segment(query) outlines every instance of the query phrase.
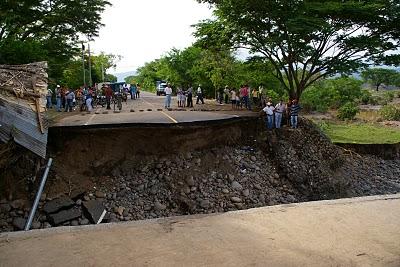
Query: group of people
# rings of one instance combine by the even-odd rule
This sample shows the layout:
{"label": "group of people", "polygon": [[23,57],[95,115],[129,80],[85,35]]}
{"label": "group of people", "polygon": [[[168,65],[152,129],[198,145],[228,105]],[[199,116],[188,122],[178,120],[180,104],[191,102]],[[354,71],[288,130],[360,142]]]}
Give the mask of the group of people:
{"label": "group of people", "polygon": [[219,89],[217,96],[217,100],[219,104],[223,104],[224,101],[226,104],[231,103],[233,110],[240,109],[244,108],[250,110],[252,109],[252,104],[259,107],[263,107],[263,103],[266,103],[263,97],[263,88],[261,87],[257,89],[255,88],[252,89],[246,84],[241,85],[239,89],[234,88],[230,89],[227,85],[224,89]]}
{"label": "group of people", "polygon": [[131,84],[129,85],[125,84],[114,91],[109,84],[104,84],[100,89],[96,89],[96,87],[88,87],[84,86],[78,89],[74,90],[57,85],[54,91],[49,88],[46,95],[47,102],[46,107],[50,110],[53,106],[53,98],[55,95],[56,103],[55,107],[58,113],[63,110],[66,112],[72,112],[77,106],[81,112],[82,110],[92,111],[95,105],[95,100],[101,103],[103,98],[105,100],[106,108],[111,110],[111,99],[121,97],[125,102],[129,94],[133,100],[138,99],[140,95],[141,88],[139,84]]}
{"label": "group of people", "polygon": [[299,104],[297,99],[289,100],[286,104],[281,100],[274,106],[271,99],[269,99],[262,111],[266,115],[265,120],[267,129],[273,129],[274,127],[278,129],[282,127],[282,118],[285,117],[286,119],[286,124],[292,128],[297,128],[298,124],[298,115],[301,108]]}
{"label": "group of people", "polygon": [[[233,110],[245,107],[246,109],[251,110],[251,103],[249,98],[250,92],[250,88],[246,85],[242,85],[239,90],[236,90],[236,88],[232,88],[230,91],[227,85],[224,90],[225,98],[225,103],[227,104],[229,96],[230,95],[231,102],[232,108]],[[223,101],[222,93],[220,90],[218,97],[220,105]]]}
{"label": "group of people", "polygon": [[[190,87],[186,90],[181,89],[183,88],[178,88],[177,91],[177,95],[178,107],[182,108],[187,107],[192,108],[193,106],[193,86],[188,86]],[[171,85],[172,84],[167,84],[167,86],[165,89],[165,94],[166,96],[165,101],[165,105],[164,105],[166,109],[171,107],[172,91],[173,91]],[[203,93],[201,86],[202,85],[199,85],[196,91],[197,101],[196,99],[196,104],[204,104]]]}
{"label": "group of people", "polygon": [[47,101],[46,106],[48,108],[52,108],[53,104],[52,102],[53,94],[55,94],[56,102],[56,111],[61,112],[63,108],[65,112],[70,112],[72,111],[76,101],[76,95],[78,92],[75,93],[74,91],[69,89],[65,87],[61,87],[60,85],[57,85],[54,91],[49,88],[47,91],[46,97]]}
{"label": "group of people", "polygon": [[132,100],[134,100],[140,98],[141,87],[140,84],[136,83],[137,84],[133,83],[129,85],[125,83],[123,86],[123,93],[128,94],[130,94]]}

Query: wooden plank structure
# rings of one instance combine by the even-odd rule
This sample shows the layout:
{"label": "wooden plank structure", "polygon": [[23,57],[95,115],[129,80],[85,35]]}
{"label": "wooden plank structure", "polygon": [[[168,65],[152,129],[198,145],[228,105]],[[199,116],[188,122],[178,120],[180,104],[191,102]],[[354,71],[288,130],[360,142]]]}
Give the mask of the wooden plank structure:
{"label": "wooden plank structure", "polygon": [[22,65],[0,65],[0,140],[7,143],[8,141],[12,140],[30,150],[44,159],[46,155],[46,151],[48,131],[48,124],[45,116],[47,87],[48,79],[46,61]]}

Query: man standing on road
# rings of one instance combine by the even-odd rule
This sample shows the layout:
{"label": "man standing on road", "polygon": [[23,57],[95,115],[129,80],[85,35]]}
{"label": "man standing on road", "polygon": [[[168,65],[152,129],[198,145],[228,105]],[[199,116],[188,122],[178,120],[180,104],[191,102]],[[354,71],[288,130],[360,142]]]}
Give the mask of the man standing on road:
{"label": "man standing on road", "polygon": [[86,96],[85,104],[86,104],[87,111],[91,112],[93,108],[92,103],[93,100],[91,92],[90,94],[89,92]]}
{"label": "man standing on road", "polygon": [[263,110],[266,114],[266,123],[267,129],[272,129],[273,127],[273,122],[274,110],[275,108],[273,107],[271,102],[268,102],[266,106]]}
{"label": "man standing on road", "polygon": [[165,89],[166,98],[165,101],[165,106],[166,110],[168,108],[170,108],[171,103],[171,99],[172,89],[169,83]]}
{"label": "man standing on road", "polygon": [[293,129],[297,128],[298,120],[298,114],[301,108],[299,104],[297,99],[293,99],[292,104],[290,108],[291,122],[291,126]]}
{"label": "man standing on road", "polygon": [[275,106],[275,128],[279,129],[280,127],[281,129],[281,124],[283,113],[285,112],[286,108],[286,106],[282,99],[281,99],[279,103]]}
{"label": "man standing on road", "polygon": [[242,99],[246,109],[251,110],[251,108],[249,100],[249,89],[248,85],[243,85],[245,86],[242,86],[240,90],[240,94],[242,97]]}
{"label": "man standing on road", "polygon": [[192,108],[193,106],[193,98],[192,100],[193,94],[193,89],[191,85],[187,91],[187,107]]}
{"label": "man standing on road", "polygon": [[226,85],[224,91],[224,100],[225,104],[228,104],[230,93],[230,91],[228,85]]}
{"label": "man standing on road", "polygon": [[75,100],[75,95],[73,91],[74,90],[69,90],[71,91],[67,91],[66,96],[66,103],[65,112],[72,112],[73,102],[74,98]]}
{"label": "man standing on road", "polygon": [[46,106],[48,108],[52,108],[52,95],[53,93],[51,89],[49,88],[48,88],[46,96],[47,101]]}
{"label": "man standing on road", "polygon": [[203,105],[204,103],[202,91],[200,83],[197,89],[197,97],[196,104],[199,104],[199,99],[202,103]]}
{"label": "man standing on road", "polygon": [[140,84],[137,83],[136,86],[136,97],[137,99],[140,98],[140,93],[141,89]]}
{"label": "man standing on road", "polygon": [[106,100],[107,108],[105,108],[109,110],[111,109],[110,105],[111,103],[111,99],[113,95],[113,91],[110,86],[107,86],[106,90],[105,91]]}
{"label": "man standing on road", "polygon": [[133,82],[130,86],[130,89],[131,99],[136,99],[136,89],[137,89],[135,84]]}
{"label": "man standing on road", "polygon": [[61,105],[62,99],[61,101],[62,95],[62,89],[61,91],[60,85],[57,85],[55,92],[56,96],[56,106],[57,112],[61,112]]}
{"label": "man standing on road", "polygon": [[255,87],[252,91],[252,96],[253,104],[256,106],[258,103],[259,96],[259,92]]}

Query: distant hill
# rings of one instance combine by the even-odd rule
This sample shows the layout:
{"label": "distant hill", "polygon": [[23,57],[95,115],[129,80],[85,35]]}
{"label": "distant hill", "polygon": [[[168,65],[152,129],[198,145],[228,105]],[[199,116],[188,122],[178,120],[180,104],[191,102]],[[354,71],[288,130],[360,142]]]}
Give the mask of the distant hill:
{"label": "distant hill", "polygon": [[128,71],[130,72],[114,73],[112,74],[115,75],[117,77],[117,81],[119,82],[123,82],[125,80],[123,79],[129,76],[135,76],[137,74],[136,71]]}

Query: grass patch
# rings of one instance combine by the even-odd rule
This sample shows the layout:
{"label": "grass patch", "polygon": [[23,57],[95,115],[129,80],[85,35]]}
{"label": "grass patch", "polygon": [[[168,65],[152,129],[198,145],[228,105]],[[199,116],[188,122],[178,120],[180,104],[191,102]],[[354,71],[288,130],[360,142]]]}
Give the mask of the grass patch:
{"label": "grass patch", "polygon": [[348,143],[371,144],[389,144],[400,143],[400,130],[388,127],[378,125],[370,124],[338,124],[330,123],[328,124],[324,123],[322,129],[330,138],[334,143]]}

